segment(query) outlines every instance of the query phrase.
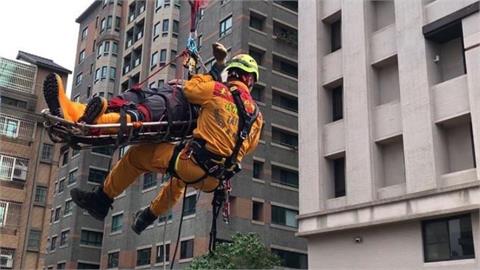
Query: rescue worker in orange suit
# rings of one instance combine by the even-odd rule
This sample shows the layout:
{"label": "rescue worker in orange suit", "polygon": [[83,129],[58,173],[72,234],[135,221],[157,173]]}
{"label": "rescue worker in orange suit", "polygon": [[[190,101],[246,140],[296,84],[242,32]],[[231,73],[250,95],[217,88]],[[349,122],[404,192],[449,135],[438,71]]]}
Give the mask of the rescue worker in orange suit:
{"label": "rescue worker in orange suit", "polygon": [[[195,75],[183,84],[183,92],[188,102],[199,105],[200,109],[196,127],[193,132],[193,140],[182,149],[176,149],[176,145],[171,143],[149,144],[132,146],[122,159],[118,161],[106,178],[103,185],[92,192],[86,192],[76,188],[72,189],[70,193],[73,201],[96,219],[102,220],[106,217],[115,197],[119,195],[143,173],[150,172],[170,173],[175,176],[164,186],[147,208],[138,212],[131,227],[138,235],[161,215],[166,213],[181,197],[187,184],[205,192],[213,192],[220,184],[219,176],[211,169],[221,167],[234,151],[238,137],[240,118],[239,110],[243,109],[249,116],[257,112],[256,117],[252,122],[243,142],[239,147],[235,162],[239,164],[244,156],[252,152],[257,146],[260,136],[263,120],[254,101],[249,93],[259,76],[257,62],[250,56],[246,54],[239,54],[231,59],[226,65],[227,83],[216,82],[209,74]],[[234,92],[240,96],[242,107],[236,105],[234,101]],[[207,163],[216,165],[208,168]]]}

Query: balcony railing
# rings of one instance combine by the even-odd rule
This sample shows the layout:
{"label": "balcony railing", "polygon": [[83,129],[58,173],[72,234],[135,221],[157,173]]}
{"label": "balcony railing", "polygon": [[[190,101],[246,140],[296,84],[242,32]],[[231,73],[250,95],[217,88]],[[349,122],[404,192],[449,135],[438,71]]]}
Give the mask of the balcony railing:
{"label": "balcony railing", "polygon": [[4,155],[0,155],[0,180],[9,181],[26,181],[28,172],[28,160]]}
{"label": "balcony railing", "polygon": [[0,113],[0,135],[12,138],[17,138],[27,140],[32,140],[35,135],[35,129],[36,125],[35,122],[28,120],[19,118],[2,113]]}
{"label": "balcony railing", "polygon": [[10,202],[0,201],[0,225],[1,233],[4,234],[16,235],[18,231],[19,225],[22,206],[21,204],[17,203]]}
{"label": "balcony railing", "polygon": [[36,67],[31,65],[25,64],[15,61],[0,57],[0,87],[4,87],[6,88],[24,93],[33,93],[34,89],[34,83],[36,71]]}

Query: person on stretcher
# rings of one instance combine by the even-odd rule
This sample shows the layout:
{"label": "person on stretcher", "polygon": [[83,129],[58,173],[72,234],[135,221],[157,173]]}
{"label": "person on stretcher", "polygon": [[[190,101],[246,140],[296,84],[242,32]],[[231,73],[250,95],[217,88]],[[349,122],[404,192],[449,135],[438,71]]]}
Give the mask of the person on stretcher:
{"label": "person on stretcher", "polygon": [[[63,86],[60,76],[52,73],[47,76],[44,82],[44,96],[50,112],[52,115],[63,118],[68,121],[75,122],[83,122],[89,124],[101,124],[120,123],[121,119],[120,108],[125,108],[125,119],[127,123],[140,121],[142,122],[167,121],[166,117],[170,117],[169,121],[185,121],[190,119],[190,113],[189,104],[175,80],[172,81],[172,85],[169,84],[158,90],[158,94],[146,93],[140,89],[130,89],[107,101],[105,98],[98,96],[94,97],[86,104],[71,101],[66,95]],[[213,54],[216,61],[210,72],[213,78],[218,81],[221,80],[220,75],[225,66],[225,59],[227,55],[227,50],[221,43],[213,43],[212,48]],[[106,129],[108,133],[116,133],[117,129]],[[170,110],[168,116],[167,111],[167,103]]]}

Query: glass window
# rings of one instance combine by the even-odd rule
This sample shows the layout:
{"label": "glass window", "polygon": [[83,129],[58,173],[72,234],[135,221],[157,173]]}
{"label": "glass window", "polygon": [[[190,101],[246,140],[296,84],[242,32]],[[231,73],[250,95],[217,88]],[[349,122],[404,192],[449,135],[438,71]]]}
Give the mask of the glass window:
{"label": "glass window", "polygon": [[185,199],[185,200],[184,213],[183,211],[184,216],[195,214],[196,208],[196,194],[194,194],[189,196]]}
{"label": "glass window", "polygon": [[0,201],[0,226],[4,226],[6,223],[7,214],[8,210],[8,202],[6,202]]}
{"label": "glass window", "polygon": [[112,217],[111,231],[112,233],[115,232],[120,231],[122,230],[123,220],[123,214],[118,214],[113,216]]}
{"label": "glass window", "polygon": [[116,15],[115,24],[115,30],[118,31],[120,30],[121,24],[121,18],[117,16]]}
{"label": "glass window", "polygon": [[144,190],[152,187],[156,186],[156,175],[154,173],[150,172],[149,173],[145,173],[144,175],[143,188]]}
{"label": "glass window", "polygon": [[59,246],[66,246],[68,242],[68,238],[70,230],[65,230],[67,231],[62,231],[61,234],[60,238],[60,242]]}
{"label": "glass window", "polygon": [[57,270],[61,269],[65,269],[66,265],[66,263],[58,263],[57,266]]}
{"label": "glass window", "polygon": [[470,214],[467,215],[426,221],[422,222],[423,232],[424,260],[427,262],[454,260],[473,258],[475,257],[474,245],[472,231],[472,223]]}
{"label": "glass window", "polygon": [[285,185],[296,188],[298,188],[298,179],[299,181],[298,171],[295,171],[281,167],[273,165],[272,166],[272,181],[280,184]]}
{"label": "glass window", "polygon": [[179,22],[177,20],[173,20],[172,31],[172,35],[175,39],[176,38],[178,37],[179,29]]}
{"label": "glass window", "polygon": [[151,60],[151,67],[153,67],[157,64],[158,60],[158,52],[154,52],[152,55]]}
{"label": "glass window", "polygon": [[330,25],[330,30],[331,48],[331,52],[333,52],[341,48],[341,24],[341,20],[337,20]]}
{"label": "glass window", "polygon": [[280,257],[282,262],[281,266],[290,268],[301,269],[307,269],[308,267],[307,263],[308,259],[306,254],[289,251],[277,249],[272,248],[272,252]]}
{"label": "glass window", "polygon": [[167,245],[160,245],[156,247],[156,259],[155,261],[156,263],[169,262],[170,252],[170,244],[165,244]]}
{"label": "glass window", "polygon": [[101,31],[104,31],[106,28],[106,20],[104,17],[101,21]]}
{"label": "glass window", "polygon": [[103,66],[101,69],[101,78],[103,79],[107,78],[107,66]]}
{"label": "glass window", "polygon": [[170,20],[166,19],[164,21],[163,19],[162,30],[162,35],[163,37],[168,36],[169,25],[169,21]]}
{"label": "glass window", "polygon": [[81,84],[83,77],[83,73],[78,73],[76,77],[75,82],[77,86]]}
{"label": "glass window", "polygon": [[51,239],[51,241],[50,250],[52,251],[56,249],[56,246],[57,236],[53,236]]}
{"label": "glass window", "polygon": [[146,248],[144,249],[137,250],[137,255],[136,266],[150,265],[151,252],[151,248]]}
{"label": "glass window", "polygon": [[20,124],[20,121],[16,119],[5,117],[1,117],[0,120],[0,130],[1,134],[6,136],[14,138],[18,137],[19,128]]}
{"label": "glass window", "polygon": [[259,221],[263,222],[264,220],[263,208],[264,204],[262,202],[254,201],[252,203],[252,220]]}
{"label": "glass window", "polygon": [[81,40],[83,40],[87,37],[88,33],[88,27],[85,27],[82,31],[81,36]]}
{"label": "glass window", "polygon": [[85,58],[85,50],[82,50],[79,55],[79,59],[78,62],[81,63]]}
{"label": "glass window", "polygon": [[298,147],[298,135],[293,133],[276,127],[272,127],[272,142],[276,143],[290,147]]}
{"label": "glass window", "polygon": [[292,77],[297,78],[298,76],[298,67],[297,63],[294,62],[276,55],[273,55],[273,58],[272,69],[276,71]]}
{"label": "glass window", "polygon": [[103,47],[103,51],[104,55],[108,55],[108,54],[110,50],[110,41],[105,41]]}
{"label": "glass window", "polygon": [[160,60],[159,58],[160,66],[161,66],[165,65],[166,61],[166,57],[167,51],[166,49],[162,49],[160,52]]}
{"label": "glass window", "polygon": [[92,152],[95,153],[101,154],[109,156],[113,155],[114,151],[114,148],[109,146],[103,146],[101,147],[96,147],[92,148]]}
{"label": "glass window", "polygon": [[42,147],[41,160],[44,161],[51,162],[52,160],[54,147],[52,144],[48,144],[44,143]]}
{"label": "glass window", "polygon": [[71,184],[76,182],[78,171],[78,169],[76,169],[69,172],[68,179],[68,184]]}
{"label": "glass window", "polygon": [[55,210],[54,217],[54,221],[58,221],[60,219],[61,211],[61,207],[57,207]]}
{"label": "glass window", "polygon": [[272,214],[271,212],[272,217],[272,221],[271,219],[272,224],[274,224],[291,227],[297,227],[297,225],[296,214],[297,216],[299,211],[286,208],[273,205],[271,207]]}
{"label": "glass window", "polygon": [[161,25],[159,21],[158,24],[157,22],[154,26],[153,35],[154,40],[159,34],[160,36],[160,33]]}
{"label": "glass window", "polygon": [[274,105],[294,112],[298,112],[298,102],[297,97],[289,95],[288,94],[277,91],[272,91],[273,97],[272,101],[272,105]]}
{"label": "glass window", "polygon": [[254,160],[253,163],[253,178],[260,179],[262,179],[263,175],[263,170],[264,162]]}
{"label": "glass window", "polygon": [[87,230],[81,230],[81,235],[80,244],[94,246],[100,247],[102,246],[102,242],[103,234],[102,232],[91,231]]}
{"label": "glass window", "polygon": [[194,243],[194,239],[189,239],[191,240],[187,240],[181,241],[180,254],[180,259],[184,259],[191,258],[193,257]]}
{"label": "glass window", "polygon": [[62,178],[59,182],[58,189],[58,193],[60,193],[64,191],[65,187],[65,177],[63,180]]}
{"label": "glass window", "polygon": [[220,26],[219,37],[222,37],[232,32],[232,16],[229,16],[229,17],[220,22]]}
{"label": "glass window", "polygon": [[33,230],[33,229],[29,231],[28,242],[27,246],[29,250],[34,250],[38,251],[40,249],[41,231],[39,230]]}
{"label": "glass window", "polygon": [[45,204],[46,200],[47,192],[47,188],[42,186],[36,186],[36,189],[34,201],[36,203]]}
{"label": "glass window", "polygon": [[114,67],[110,67],[110,78],[111,80],[115,80],[116,76],[116,68]]}
{"label": "glass window", "polygon": [[158,9],[160,9],[163,5],[163,0],[156,0],[155,4],[155,8]]}
{"label": "glass window", "polygon": [[65,202],[64,216],[66,216],[70,214],[71,212],[72,214],[73,206],[73,201],[70,199],[66,201]]}
{"label": "glass window", "polygon": [[254,100],[258,102],[264,102],[264,97],[265,87],[261,85],[257,84],[255,84],[252,89],[251,91],[251,95]]}
{"label": "glass window", "polygon": [[99,265],[95,264],[85,263],[78,262],[77,267],[77,269],[99,269]]}
{"label": "glass window", "polygon": [[96,68],[95,75],[95,80],[99,80],[101,78],[100,74],[101,75],[100,73],[101,71],[99,67],[97,70]]}
{"label": "glass window", "polygon": [[108,256],[107,268],[117,268],[119,264],[119,252],[112,252],[114,253],[109,253]]}
{"label": "glass window", "polygon": [[118,43],[116,42],[112,42],[112,55],[117,55],[118,53]]}
{"label": "glass window", "polygon": [[107,171],[91,168],[90,167],[89,172],[88,181],[101,184],[104,180],[106,177],[108,173]]}

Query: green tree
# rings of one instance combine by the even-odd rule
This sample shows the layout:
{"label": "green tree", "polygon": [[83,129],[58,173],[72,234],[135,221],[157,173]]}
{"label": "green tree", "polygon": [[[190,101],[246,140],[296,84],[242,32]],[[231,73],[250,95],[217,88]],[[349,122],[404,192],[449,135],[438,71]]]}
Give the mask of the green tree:
{"label": "green tree", "polygon": [[214,253],[195,258],[187,269],[271,269],[276,266],[280,266],[281,262],[280,258],[276,255],[271,253],[263,244],[260,240],[257,234],[251,233],[244,234],[240,233],[236,233],[232,238],[232,242],[218,244]]}

